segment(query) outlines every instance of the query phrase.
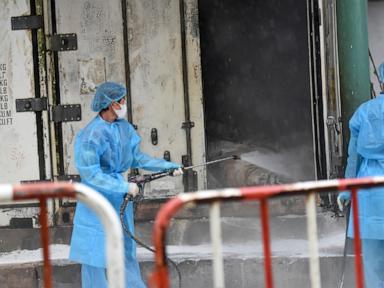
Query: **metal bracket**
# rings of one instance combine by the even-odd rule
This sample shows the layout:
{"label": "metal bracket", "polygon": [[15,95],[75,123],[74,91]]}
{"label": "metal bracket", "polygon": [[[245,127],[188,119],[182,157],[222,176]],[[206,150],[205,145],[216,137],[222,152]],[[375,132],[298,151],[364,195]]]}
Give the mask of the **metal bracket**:
{"label": "metal bracket", "polygon": [[191,121],[187,122],[183,122],[182,124],[182,128],[185,129],[190,129],[194,127],[195,125],[195,123]]}
{"label": "metal bracket", "polygon": [[11,17],[11,29],[14,30],[25,30],[38,29],[43,27],[43,19],[41,15],[31,15],[27,16],[23,16]]}
{"label": "metal bracket", "polygon": [[70,104],[66,105],[58,105],[52,108],[52,120],[57,123],[62,122],[81,121],[81,105],[79,104]]}
{"label": "metal bracket", "polygon": [[47,99],[48,98],[45,97],[41,98],[30,98],[20,99],[16,99],[16,112],[32,112],[30,111],[37,112],[47,110]]}
{"label": "metal bracket", "polygon": [[74,33],[70,33],[68,34],[56,34],[51,37],[51,50],[54,51],[66,51],[77,50],[77,35]]}
{"label": "metal bracket", "polygon": [[[198,181],[197,172],[192,169],[187,169],[183,175],[183,183],[185,192],[188,192],[197,191],[198,185]],[[189,156],[187,155],[182,155],[182,163],[184,167],[192,166],[191,165],[191,161]]]}
{"label": "metal bracket", "polygon": [[182,155],[182,164],[184,167],[188,167],[191,166],[190,159],[191,158],[187,155]]}

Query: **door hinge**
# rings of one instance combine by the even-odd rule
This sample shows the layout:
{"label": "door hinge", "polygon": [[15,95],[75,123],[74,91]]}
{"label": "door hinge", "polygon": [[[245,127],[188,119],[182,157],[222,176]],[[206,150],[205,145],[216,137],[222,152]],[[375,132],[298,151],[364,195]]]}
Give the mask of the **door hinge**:
{"label": "door hinge", "polygon": [[30,98],[20,99],[16,99],[16,112],[39,112],[45,110],[47,110],[48,105],[47,104],[47,100],[46,96],[41,98]]}
{"label": "door hinge", "polygon": [[[68,104],[66,105],[60,105],[54,106],[50,109],[51,113],[51,117],[52,121],[57,122],[55,123],[64,122],[81,121],[81,104]],[[48,105],[46,96],[41,98],[34,98],[16,99],[16,112],[38,112],[48,110]]]}
{"label": "door hinge", "polygon": [[70,33],[68,34],[56,34],[51,36],[50,46],[51,46],[49,50],[58,52],[67,51],[77,50],[77,35],[74,33]]}
{"label": "door hinge", "polygon": [[14,30],[27,30],[38,29],[43,27],[43,19],[41,15],[30,15],[26,16],[23,16],[11,17],[11,29]]}
{"label": "door hinge", "polygon": [[68,104],[66,105],[58,105],[53,107],[51,113],[51,118],[54,123],[64,122],[81,121],[81,105],[79,104]]}

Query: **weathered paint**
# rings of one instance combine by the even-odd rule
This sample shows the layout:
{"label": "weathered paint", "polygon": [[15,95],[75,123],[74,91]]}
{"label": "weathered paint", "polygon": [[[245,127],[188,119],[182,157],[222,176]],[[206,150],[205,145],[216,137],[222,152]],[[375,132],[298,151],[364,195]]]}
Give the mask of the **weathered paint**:
{"label": "weathered paint", "polygon": [[37,149],[36,128],[36,118],[34,113],[16,113],[16,109],[15,100],[19,98],[34,98],[34,81],[32,51],[31,32],[26,30],[16,31],[11,31],[11,17],[31,14],[28,0],[22,1],[3,1],[0,13],[1,24],[0,37],[0,80],[0,132],[1,136],[0,147],[1,154],[0,161],[0,182],[15,183],[24,180],[35,180],[39,179],[39,166]]}
{"label": "weathered paint", "polygon": [[96,86],[107,80],[125,83],[123,31],[120,0],[107,1],[97,0],[92,1],[86,0],[72,0],[70,1],[56,1],[56,7],[57,33],[76,33],[78,41],[78,50],[59,53],[59,69],[60,95],[62,104],[82,104],[82,120],[78,122],[69,122],[61,124],[63,128],[64,174],[78,174],[74,164],[74,142],[77,132],[87,124],[96,115],[90,108]]}
{"label": "weathered paint", "polygon": [[[44,37],[40,36],[43,41],[42,45],[45,52],[44,65],[45,74],[40,75],[46,75],[46,78],[42,82],[46,81],[45,85],[42,87],[50,105],[55,105],[55,85],[56,81],[55,76],[54,57],[54,53],[50,49],[50,38],[53,33],[52,18],[53,14],[51,4],[52,6],[53,2],[46,0],[41,0],[40,5],[42,5],[43,10],[42,12],[44,23]],[[48,125],[49,127],[50,148],[51,162],[51,166],[52,178],[56,181],[58,174],[57,144],[56,131],[55,123],[51,121]]]}
{"label": "weathered paint", "polygon": [[[3,4],[0,14],[3,27],[0,32],[0,51],[0,90],[0,110],[2,126],[0,124],[0,182],[15,183],[25,180],[40,180],[38,155],[36,118],[35,113],[31,112],[16,113],[15,100],[21,98],[35,98],[35,93],[32,48],[32,39],[31,32],[27,30],[11,31],[11,17],[31,14],[30,1],[14,1],[6,0]],[[37,217],[39,208],[34,207],[37,201],[23,201],[25,207],[10,208],[10,203],[2,202],[0,206],[0,226],[9,226],[12,219],[32,219],[32,226],[38,225]],[[51,176],[49,167],[50,159],[48,147],[49,143],[47,126],[48,121],[47,112],[43,110],[42,114],[43,132],[43,140],[46,172],[47,177]],[[44,78],[44,74],[40,69],[40,84]],[[41,97],[46,96],[42,92]]]}
{"label": "weathered paint", "polygon": [[[190,111],[191,119],[195,124],[194,128],[191,130],[192,152],[193,150],[192,159],[193,163],[197,164],[205,162],[206,158],[205,147],[205,138],[204,115],[202,81],[200,50],[200,39],[198,15],[198,0],[185,0],[185,15],[186,51],[188,75],[189,89]],[[207,188],[206,177],[206,167],[203,166],[195,169],[198,173],[198,190],[202,190]]]}
{"label": "weathered paint", "polygon": [[[142,150],[157,157],[163,157],[164,150],[170,151],[172,161],[181,163],[181,155],[186,154],[185,132],[181,128],[184,117],[180,32],[178,1],[172,1],[162,0],[158,1],[144,0],[128,1],[128,20],[129,46],[133,116],[133,121],[138,127],[138,131],[142,138]],[[148,185],[146,193],[165,193],[169,190],[183,190],[181,179],[164,178]],[[151,128],[156,128],[158,132],[158,145],[151,144]]]}
{"label": "weathered paint", "polygon": [[[170,151],[171,161],[181,163],[182,155],[186,155],[186,139],[185,132],[181,127],[185,120],[184,107],[183,77],[182,56],[179,1],[175,0],[148,1],[130,0],[127,5],[129,54],[133,115],[133,121],[138,127],[138,132],[143,137],[142,150],[157,157],[163,157],[164,151]],[[197,33],[196,20],[197,13],[192,4],[197,5],[197,1],[189,1],[185,6],[187,57],[188,82],[190,98],[191,120],[196,124],[192,131],[192,147],[193,163],[202,163],[205,157],[203,123],[203,114],[201,88],[201,74],[199,52],[199,42]],[[146,193],[154,195],[173,193],[183,191],[183,186],[180,178],[166,178],[148,185]],[[159,140],[157,146],[151,143],[151,128],[157,128]],[[199,173],[199,187],[205,187],[204,168]]]}
{"label": "weathered paint", "polygon": [[342,133],[340,88],[339,81],[338,58],[336,6],[336,0],[332,0],[325,3],[322,10],[323,14],[322,26],[324,30],[324,44],[326,52],[323,56],[324,64],[325,76],[323,80],[326,82],[326,89],[323,100],[325,104],[324,115],[324,120],[327,124],[325,127],[325,136],[329,139],[326,139],[325,143],[327,151],[327,177],[330,178],[341,177],[341,164],[343,153],[343,140]]}

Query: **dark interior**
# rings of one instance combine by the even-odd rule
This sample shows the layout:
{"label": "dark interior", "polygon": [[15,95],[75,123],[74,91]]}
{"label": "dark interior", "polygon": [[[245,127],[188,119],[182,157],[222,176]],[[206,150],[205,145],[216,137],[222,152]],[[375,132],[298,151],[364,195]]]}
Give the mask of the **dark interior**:
{"label": "dark interior", "polygon": [[267,1],[255,0],[199,0],[199,13],[201,45],[207,148],[207,159],[212,160],[225,153],[221,143],[225,142],[227,146],[233,144],[233,152],[240,153],[260,149],[266,149],[284,157],[297,153],[291,161],[302,161],[305,166],[301,180],[314,178],[313,134],[312,123],[311,95],[308,39],[307,0],[271,0]]}

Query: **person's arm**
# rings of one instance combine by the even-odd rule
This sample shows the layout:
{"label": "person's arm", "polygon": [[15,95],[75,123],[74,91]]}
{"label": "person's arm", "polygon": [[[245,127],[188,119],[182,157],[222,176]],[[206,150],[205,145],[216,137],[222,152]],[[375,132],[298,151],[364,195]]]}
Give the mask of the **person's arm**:
{"label": "person's arm", "polygon": [[347,165],[345,171],[345,178],[356,178],[359,168],[361,160],[361,158],[357,152],[357,139],[355,136],[351,135],[348,148],[348,152]]}
{"label": "person's arm", "polygon": [[359,133],[360,133],[361,122],[365,119],[362,115],[366,110],[364,106],[361,106],[353,115],[349,122],[350,135],[350,139],[348,147],[348,153],[347,164],[345,172],[345,178],[355,178],[357,177],[361,162],[361,157],[358,153],[357,149]]}
{"label": "person's arm", "polygon": [[152,157],[140,151],[140,147],[141,139],[135,131],[132,131],[132,140],[131,138],[132,143],[132,147],[133,159],[132,168],[139,168],[155,172],[170,169],[177,169],[181,167],[181,165],[162,159]]}
{"label": "person's arm", "polygon": [[129,191],[129,185],[120,174],[116,173],[107,174],[103,172],[100,166],[100,158],[104,149],[102,145],[92,140],[80,143],[76,143],[75,150],[75,154],[76,166],[79,172],[81,179],[85,181],[89,185],[101,192],[108,195],[108,194],[117,193],[124,194]]}
{"label": "person's arm", "polygon": [[[361,162],[361,157],[357,151],[357,143],[360,127],[360,110],[358,109],[354,114],[351,119],[349,123],[350,133],[350,139],[348,147],[348,152],[347,165],[345,171],[344,178],[356,178],[358,174],[359,169]],[[351,197],[349,191],[346,191],[339,193],[337,201],[339,206],[340,210],[343,210],[342,203],[348,203]]]}

